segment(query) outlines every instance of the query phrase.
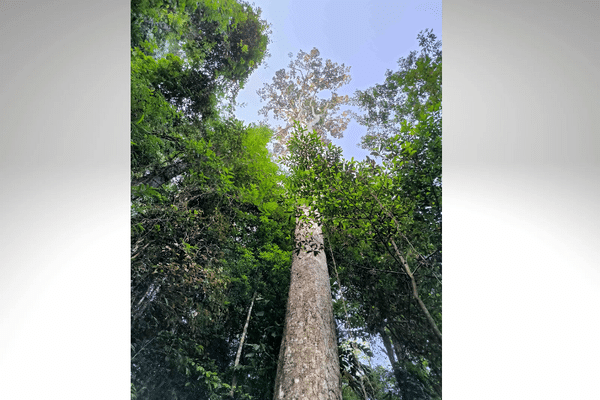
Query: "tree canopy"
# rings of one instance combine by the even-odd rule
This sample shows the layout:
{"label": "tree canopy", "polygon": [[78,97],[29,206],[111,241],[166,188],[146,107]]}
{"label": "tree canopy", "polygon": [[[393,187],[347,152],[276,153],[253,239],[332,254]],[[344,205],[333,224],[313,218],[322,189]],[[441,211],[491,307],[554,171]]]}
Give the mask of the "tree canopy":
{"label": "tree canopy", "polygon": [[[338,96],[337,90],[350,81],[349,68],[333,62],[328,59],[324,63],[317,48],[313,48],[308,54],[300,50],[295,61],[291,60],[287,70],[282,69],[276,72],[271,84],[266,83],[258,92],[262,100],[268,103],[258,112],[267,118],[271,111],[275,119],[284,121],[284,125],[275,128],[276,138],[274,149],[275,154],[286,154],[285,144],[294,130],[294,121],[298,122],[308,129],[317,131],[323,141],[328,141],[328,135],[335,138],[341,138],[350,120],[349,111],[340,112],[340,106],[349,103],[349,96]],[[329,98],[319,97],[327,94],[329,92]],[[293,56],[290,52],[289,57]]]}

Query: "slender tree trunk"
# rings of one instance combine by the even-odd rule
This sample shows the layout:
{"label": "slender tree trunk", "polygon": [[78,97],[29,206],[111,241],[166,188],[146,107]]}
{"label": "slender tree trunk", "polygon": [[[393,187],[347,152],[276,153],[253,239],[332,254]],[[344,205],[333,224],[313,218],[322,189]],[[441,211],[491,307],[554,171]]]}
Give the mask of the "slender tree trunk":
{"label": "slender tree trunk", "polygon": [[145,311],[147,307],[153,299],[153,297],[160,291],[161,285],[154,280],[149,286],[145,294],[139,301],[132,309],[132,315],[134,320],[142,316]]}
{"label": "slender tree trunk", "polygon": [[[307,243],[298,254],[294,254],[291,271],[291,279],[285,324],[279,358],[274,395],[274,400],[341,400],[341,381],[334,321],[333,317],[331,292],[321,229],[313,220],[306,224],[299,223],[296,229],[296,241]],[[313,250],[319,251],[315,256]]]}
{"label": "slender tree trunk", "polygon": [[234,368],[230,395],[228,396],[233,397],[234,393],[237,382],[237,377],[235,369],[239,364],[244,343],[250,318],[251,317],[251,313],[257,293],[256,290],[252,297],[251,303],[248,312],[242,335],[240,341],[238,348],[234,365]]}

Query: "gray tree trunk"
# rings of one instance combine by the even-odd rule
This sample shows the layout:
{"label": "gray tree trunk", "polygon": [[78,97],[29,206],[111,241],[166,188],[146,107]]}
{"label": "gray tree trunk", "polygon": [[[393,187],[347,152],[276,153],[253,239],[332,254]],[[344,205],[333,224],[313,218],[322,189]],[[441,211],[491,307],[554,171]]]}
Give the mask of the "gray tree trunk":
{"label": "gray tree trunk", "polygon": [[[287,306],[286,317],[275,385],[274,400],[341,400],[341,381],[334,321],[333,316],[331,291],[321,228],[312,221],[307,224],[299,223],[296,228],[296,242],[306,242],[299,254],[294,253],[291,271],[291,281]],[[319,251],[316,256],[312,250]]]}

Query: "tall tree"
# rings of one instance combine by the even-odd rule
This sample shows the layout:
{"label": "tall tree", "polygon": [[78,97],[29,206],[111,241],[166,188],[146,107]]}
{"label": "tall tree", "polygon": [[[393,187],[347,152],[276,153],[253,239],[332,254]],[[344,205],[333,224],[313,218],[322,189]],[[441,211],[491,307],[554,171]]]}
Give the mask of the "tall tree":
{"label": "tall tree", "polygon": [[[321,228],[318,222],[318,214],[310,200],[297,204],[298,222],[295,233],[298,248],[292,262],[291,279],[285,323],[275,385],[274,400],[288,400],[306,398],[338,400],[342,398],[335,326],[333,317],[331,291]],[[348,96],[337,96],[337,90],[350,80],[349,69],[330,60],[323,61],[316,47],[309,53],[299,52],[295,61],[290,61],[289,70],[284,69],[277,71],[272,83],[266,85],[257,93],[269,103],[259,111],[266,117],[271,110],[276,119],[284,120],[285,124],[276,130],[275,154],[286,154],[289,150],[286,145],[296,124],[316,132],[322,141],[327,141],[327,135],[340,138],[349,121],[348,112],[339,113],[340,106],[348,102]],[[291,165],[307,162],[301,149],[294,148],[287,160]],[[319,98],[320,93],[331,90],[329,99]]]}

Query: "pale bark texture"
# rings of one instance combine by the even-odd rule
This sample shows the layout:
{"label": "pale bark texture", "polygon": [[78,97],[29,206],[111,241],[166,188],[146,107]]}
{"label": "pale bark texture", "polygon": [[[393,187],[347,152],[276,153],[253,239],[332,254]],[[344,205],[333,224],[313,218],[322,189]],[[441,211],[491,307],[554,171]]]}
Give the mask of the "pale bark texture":
{"label": "pale bark texture", "polygon": [[[304,247],[298,254],[294,253],[291,271],[291,282],[287,307],[285,325],[279,358],[274,395],[274,400],[341,400],[341,381],[334,321],[332,307],[332,299],[321,228],[312,222],[308,224],[299,224],[296,229],[296,241],[306,240]],[[319,251],[316,256],[312,250]]]}

